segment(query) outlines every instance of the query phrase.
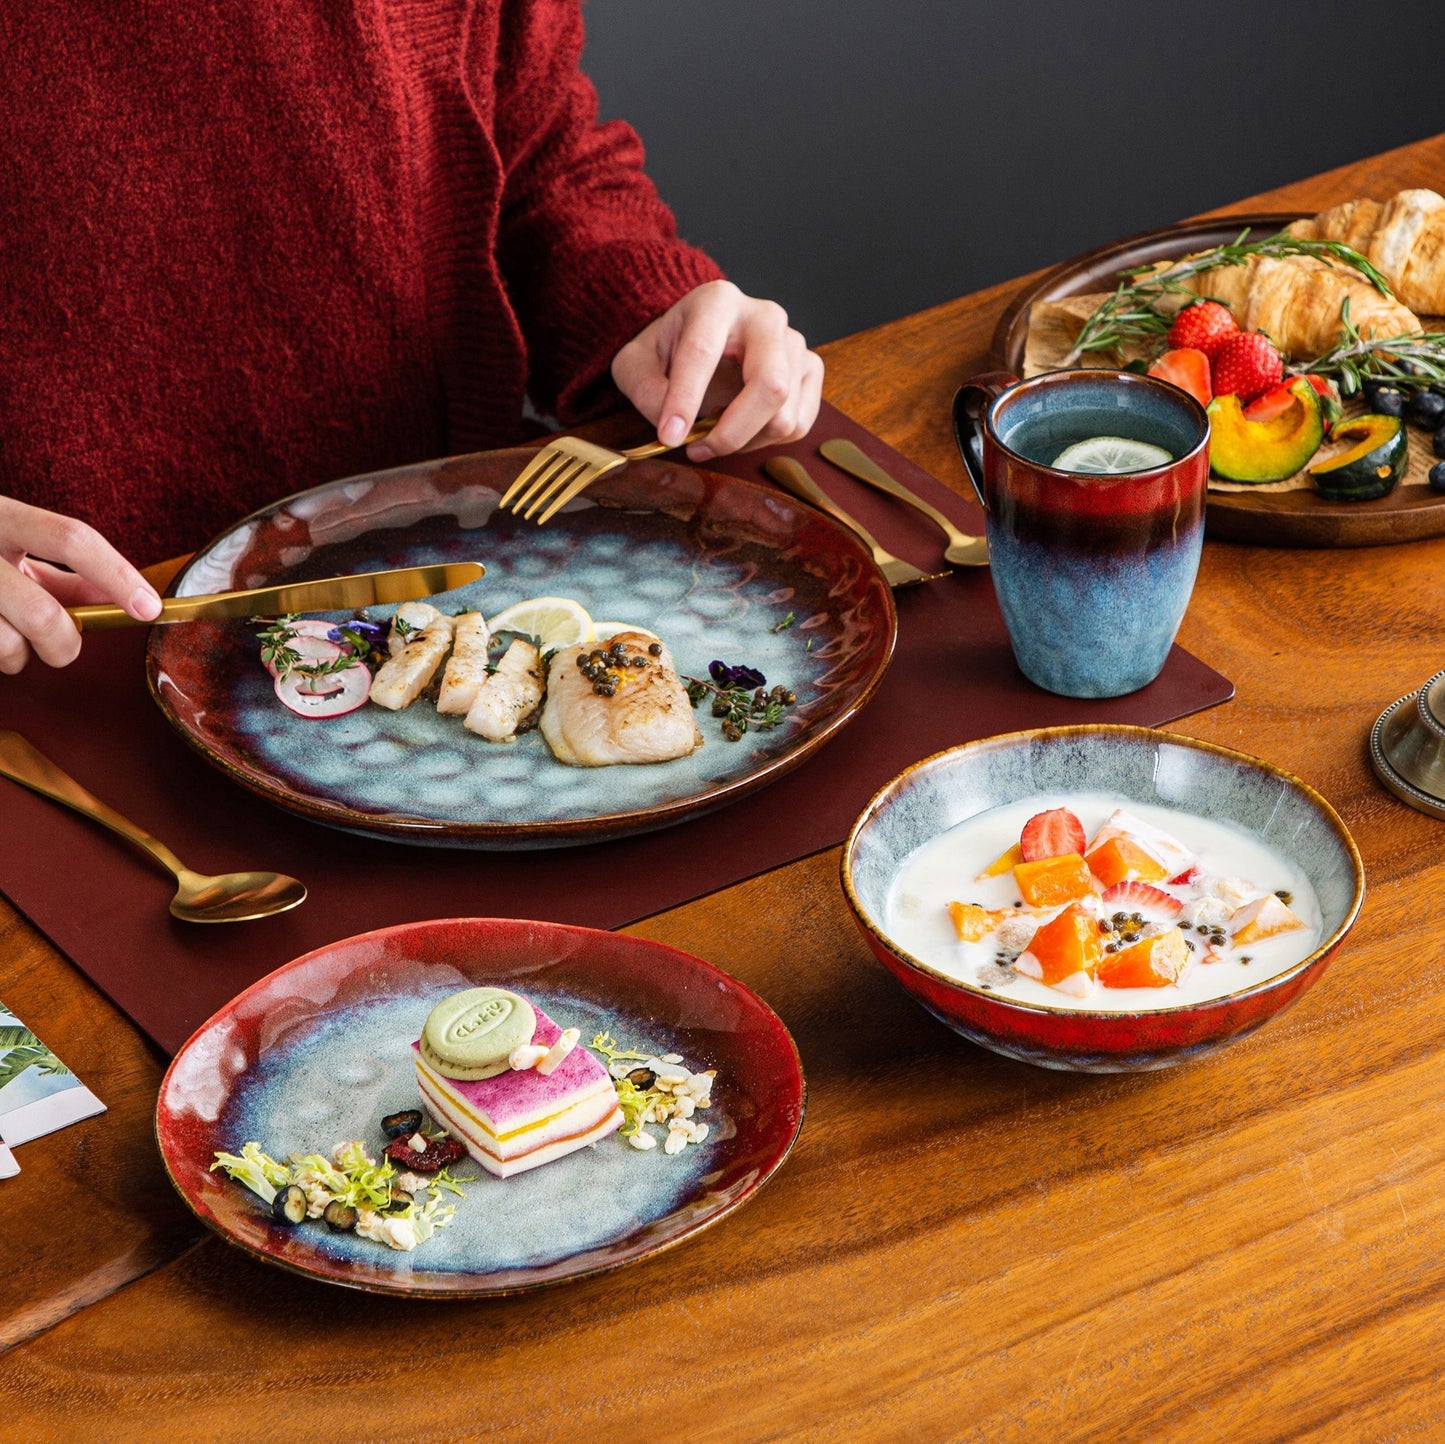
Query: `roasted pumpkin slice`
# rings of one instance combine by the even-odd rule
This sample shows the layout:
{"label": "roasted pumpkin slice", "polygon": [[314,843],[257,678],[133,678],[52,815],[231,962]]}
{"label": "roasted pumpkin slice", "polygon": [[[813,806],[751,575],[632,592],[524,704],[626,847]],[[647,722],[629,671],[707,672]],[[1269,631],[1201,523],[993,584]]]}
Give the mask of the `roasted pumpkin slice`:
{"label": "roasted pumpkin slice", "polygon": [[1334,429],[1333,440],[1346,444],[1345,449],[1309,469],[1320,495],[1331,500],[1348,501],[1376,499],[1390,492],[1404,473],[1408,460],[1408,442],[1405,428],[1400,417],[1380,414],[1368,414],[1340,423]]}
{"label": "roasted pumpkin slice", "polygon": [[1210,464],[1215,475],[1226,480],[1259,484],[1287,479],[1304,469],[1324,439],[1324,419],[1320,399],[1311,383],[1301,376],[1287,387],[1293,401],[1265,420],[1247,419],[1235,394],[1217,395],[1207,408],[1210,421]]}

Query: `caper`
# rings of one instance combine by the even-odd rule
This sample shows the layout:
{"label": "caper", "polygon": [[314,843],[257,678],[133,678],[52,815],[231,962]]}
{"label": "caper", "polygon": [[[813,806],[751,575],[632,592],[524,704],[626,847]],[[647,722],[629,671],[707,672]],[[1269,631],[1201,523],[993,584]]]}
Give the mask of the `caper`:
{"label": "caper", "polygon": [[642,668],[647,666],[647,661],[645,657],[638,655],[634,655],[629,660],[629,665],[634,668]]}
{"label": "caper", "polygon": [[643,1067],[632,1069],[626,1076],[627,1081],[640,1090],[645,1091],[651,1088],[656,1081],[656,1075],[653,1070]]}
{"label": "caper", "polygon": [[661,642],[652,642],[647,649],[650,655],[656,657],[662,654],[663,648]]}

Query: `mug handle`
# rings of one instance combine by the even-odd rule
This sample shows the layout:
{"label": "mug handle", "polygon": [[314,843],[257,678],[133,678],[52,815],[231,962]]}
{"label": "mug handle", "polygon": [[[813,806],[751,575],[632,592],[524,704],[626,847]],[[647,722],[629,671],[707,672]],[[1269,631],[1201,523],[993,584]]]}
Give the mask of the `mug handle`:
{"label": "mug handle", "polygon": [[982,462],[982,430],[986,414],[993,401],[1007,389],[1018,384],[1020,379],[1008,372],[996,371],[975,376],[962,384],[954,397],[952,412],[955,438],[966,469],[981,506],[987,511]]}

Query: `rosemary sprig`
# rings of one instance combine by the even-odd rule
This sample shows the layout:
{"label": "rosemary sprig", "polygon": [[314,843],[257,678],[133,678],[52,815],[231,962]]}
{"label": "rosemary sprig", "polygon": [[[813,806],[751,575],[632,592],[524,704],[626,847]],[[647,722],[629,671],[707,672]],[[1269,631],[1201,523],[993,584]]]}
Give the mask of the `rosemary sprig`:
{"label": "rosemary sprig", "polygon": [[1387,338],[1362,337],[1350,319],[1348,297],[1341,309],[1341,340],[1339,345],[1301,369],[1335,377],[1344,396],[1353,396],[1360,392],[1366,380],[1385,381],[1404,390],[1423,390],[1436,383],[1445,383],[1445,332],[1426,332],[1404,333]]}
{"label": "rosemary sprig", "polygon": [[1159,272],[1146,265],[1128,270],[1113,294],[1087,320],[1061,366],[1073,366],[1087,352],[1114,351],[1127,342],[1146,344],[1169,330],[1173,318],[1159,309],[1159,302],[1169,296],[1194,293],[1183,282],[1208,271],[1246,263],[1253,256],[1273,257],[1299,255],[1337,260],[1359,271],[1383,296],[1392,296],[1387,279],[1362,255],[1339,242],[1301,239],[1282,232],[1257,241],[1248,241],[1249,228],[1244,229],[1234,243],[1217,246],[1179,261]]}

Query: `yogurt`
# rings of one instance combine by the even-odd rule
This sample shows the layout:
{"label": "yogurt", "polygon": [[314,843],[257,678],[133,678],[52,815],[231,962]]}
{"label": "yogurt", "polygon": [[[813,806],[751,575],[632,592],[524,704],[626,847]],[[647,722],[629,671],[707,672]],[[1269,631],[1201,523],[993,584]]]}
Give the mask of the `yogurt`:
{"label": "yogurt", "polygon": [[[1323,930],[1318,898],[1299,867],[1242,826],[1100,792],[1040,795],[982,813],[923,844],[905,859],[890,887],[883,919],[888,936],[915,959],[947,976],[1028,1004],[1093,1011],[1134,1011],[1169,1009],[1238,992],[1288,970],[1318,948]],[[1011,870],[987,879],[979,875],[1018,842],[1024,824],[1037,813],[1064,806],[1080,819],[1090,840],[1121,809],[1146,825],[1139,831],[1147,843],[1157,829],[1156,851],[1172,866],[1177,861],[1198,870],[1194,886],[1163,887],[1177,896],[1190,899],[1181,918],[1196,923],[1201,912],[1213,923],[1252,898],[1279,893],[1304,926],[1241,946],[1209,946],[1202,928],[1185,930],[1195,956],[1176,983],[1156,988],[1093,988],[1079,997],[1018,972],[1013,966],[1022,933],[1053,919],[1063,908],[1035,909],[976,942],[961,942],[947,909],[950,902],[975,903],[990,910],[1013,908],[1022,902]],[[1169,838],[1183,845],[1178,853],[1166,846]]]}

